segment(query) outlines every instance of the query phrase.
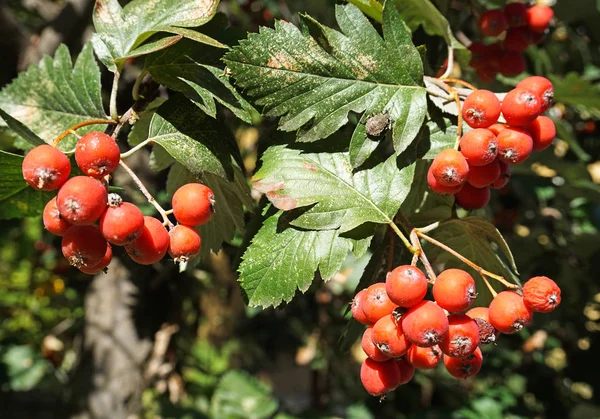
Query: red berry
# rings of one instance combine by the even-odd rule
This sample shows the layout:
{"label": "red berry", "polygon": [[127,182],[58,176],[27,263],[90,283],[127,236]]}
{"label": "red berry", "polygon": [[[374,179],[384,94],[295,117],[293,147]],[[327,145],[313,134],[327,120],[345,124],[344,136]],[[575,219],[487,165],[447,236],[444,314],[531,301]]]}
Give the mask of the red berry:
{"label": "red berry", "polygon": [[411,307],[423,300],[427,292],[428,284],[426,276],[419,268],[409,265],[398,266],[388,274],[386,280],[386,291],[388,296],[393,303],[401,307]]}
{"label": "red berry", "polygon": [[365,294],[362,306],[363,311],[368,320],[373,324],[383,317],[392,313],[396,306],[389,298],[386,292],[386,288],[385,283],[375,283],[367,288]]}
{"label": "red berry", "polygon": [[497,138],[489,129],[473,129],[462,136],[460,140],[460,151],[467,161],[470,167],[469,169],[474,166],[484,166],[489,164],[495,160],[498,152]]}
{"label": "red berry", "polygon": [[169,246],[169,234],[163,225],[158,219],[144,215],[144,227],[141,234],[133,241],[124,248],[133,261],[143,265],[147,265],[155,263],[161,260],[165,255]]}
{"label": "red berry", "polygon": [[539,76],[532,76],[524,79],[517,84],[517,88],[525,89],[532,91],[538,95],[542,100],[542,107],[541,112],[545,112],[551,105],[553,101],[554,97],[554,92],[552,83],[547,78]]}
{"label": "red berry", "polygon": [[529,30],[526,28],[511,28],[507,30],[506,36],[503,42],[503,46],[506,51],[510,51],[520,53],[524,52],[532,43]]}
{"label": "red berry", "polygon": [[363,289],[356,294],[351,304],[351,312],[353,317],[359,322],[363,324],[368,325],[373,324],[367,317],[364,313],[363,308],[364,303],[364,299],[366,296],[366,289]]}
{"label": "red berry", "polygon": [[440,344],[440,348],[444,354],[454,357],[463,358],[473,353],[479,345],[479,328],[476,322],[469,316],[462,314],[453,314],[448,316],[449,326],[448,332]]}
{"label": "red berry", "polygon": [[376,347],[391,358],[398,358],[403,356],[411,345],[404,334],[401,328],[397,326],[393,315],[391,314],[383,317],[377,321],[373,327],[372,336],[372,340]]}
{"label": "red berry", "polygon": [[472,276],[464,270],[458,269],[445,269],[437,278],[433,287],[433,295],[435,300],[439,306],[451,312],[457,312],[465,310],[470,306],[477,295],[476,291],[475,282]]}
{"label": "red berry", "polygon": [[515,292],[511,291],[505,291],[498,293],[489,306],[489,322],[499,331],[506,334],[510,334],[519,331],[532,320],[532,310],[525,305],[523,297]]}
{"label": "red berry", "polygon": [[87,274],[94,275],[98,274],[106,269],[110,263],[112,259],[113,252],[112,251],[112,247],[107,242],[106,252],[103,258],[95,265],[90,267],[82,266],[78,267],[80,271]]}
{"label": "red berry", "polygon": [[495,80],[497,75],[497,71],[489,67],[478,67],[480,68],[476,68],[476,73],[478,78],[484,83],[491,83]]}
{"label": "red berry", "polygon": [[62,239],[62,253],[70,264],[78,268],[85,267],[92,267],[98,264],[103,258],[107,249],[107,243],[98,229],[94,226],[71,226],[65,233]]}
{"label": "red berry", "polygon": [[530,123],[542,113],[542,98],[534,91],[521,88],[515,88],[506,94],[502,102],[502,113],[508,124],[514,126],[524,126]]}
{"label": "red berry", "polygon": [[496,136],[500,133],[499,132],[506,128],[506,125],[501,123],[496,123],[487,128],[490,131]]}
{"label": "red berry", "polygon": [[480,371],[483,359],[481,349],[477,348],[474,353],[464,358],[455,358],[445,355],[443,361],[447,370],[452,376],[465,379],[475,375]]}
{"label": "red berry", "polygon": [[447,187],[449,186],[444,186],[438,183],[434,176],[430,166],[428,170],[427,176],[427,180],[428,184],[432,191],[442,195],[454,195],[463,188],[463,184],[457,186]]}
{"label": "red berry", "polygon": [[500,132],[497,137],[498,145],[498,158],[506,163],[515,164],[523,162],[524,160],[528,158],[533,150],[533,140],[530,134],[526,131],[522,129],[514,127],[508,127]]}
{"label": "red berry", "polygon": [[507,51],[502,57],[500,61],[499,70],[502,75],[506,77],[513,77],[518,75],[522,73],[526,70],[526,63],[525,59],[522,54],[517,52]]}
{"label": "red berry", "polygon": [[497,36],[506,30],[507,24],[505,16],[503,11],[499,9],[493,10],[488,10],[481,15],[478,26],[481,33],[485,36]]}
{"label": "red berry", "polygon": [[71,225],[61,216],[56,203],[56,196],[47,203],[44,209],[43,214],[43,223],[46,229],[50,232],[58,236],[63,236],[66,231]]}
{"label": "red berry", "polygon": [[137,206],[127,202],[123,202],[115,206],[108,206],[101,218],[99,224],[100,230],[107,241],[113,244],[121,246],[127,245],[137,238],[141,233],[144,227],[144,216]]}
{"label": "red berry", "polygon": [[468,125],[473,128],[485,128],[497,122],[501,111],[501,105],[499,100],[494,93],[488,90],[480,89],[469,94],[465,100],[462,107],[462,114],[463,118]]}
{"label": "red berry", "polygon": [[414,376],[415,369],[409,362],[404,359],[397,359],[396,362],[400,370],[401,374],[401,380],[399,384],[402,385],[407,383],[411,381]]}
{"label": "red berry", "polygon": [[382,362],[391,358],[380,350],[373,342],[372,338],[373,326],[368,326],[363,335],[361,341],[361,346],[366,355],[371,359],[378,362]]}
{"label": "red berry", "polygon": [[69,222],[76,225],[88,225],[92,224],[99,219],[106,209],[108,200],[108,195],[105,187],[99,180],[84,176],[77,176],[68,180],[60,189],[57,196],[57,206],[62,217]]}
{"label": "red berry", "polygon": [[486,58],[488,50],[488,47],[484,44],[480,42],[473,42],[468,48],[471,53],[471,59],[469,65],[474,68],[478,68],[486,64]]}
{"label": "red berry", "polygon": [[435,179],[441,186],[452,187],[461,185],[465,183],[468,173],[468,164],[464,156],[459,151],[452,149],[445,149],[440,152],[433,161],[431,168],[432,173]]}
{"label": "red berry", "polygon": [[489,164],[484,166],[470,166],[469,173],[467,180],[469,184],[477,188],[483,188],[489,186],[497,180],[499,179],[501,172],[500,164],[496,159]]}
{"label": "red berry", "polygon": [[175,217],[180,224],[191,226],[198,226],[207,223],[212,217],[214,213],[214,206],[215,202],[212,190],[203,184],[195,183],[189,183],[181,187],[173,194],[172,201],[172,208]]}
{"label": "red berry", "polygon": [[493,343],[498,339],[499,333],[489,322],[489,309],[486,307],[475,307],[466,312],[466,315],[470,317],[477,323],[479,330],[479,334],[480,344],[486,344]]}
{"label": "red berry", "polygon": [[197,255],[200,251],[202,242],[200,236],[194,228],[179,224],[172,229],[169,233],[170,238],[169,251],[170,256],[176,260],[174,261],[188,261]]}
{"label": "red berry", "polygon": [[469,184],[465,184],[462,190],[455,195],[455,199],[457,204],[461,207],[468,210],[472,210],[484,208],[489,202],[491,195],[489,188],[477,188]]}
{"label": "red berry", "polygon": [[421,347],[414,345],[408,349],[405,359],[415,368],[423,370],[431,369],[438,365],[442,357],[442,352],[438,345],[436,345],[429,347]]}
{"label": "red berry", "polygon": [[401,381],[401,373],[396,361],[394,360],[390,360],[382,362],[377,362],[367,358],[362,364],[360,373],[361,381],[366,391],[373,396],[382,396],[391,391],[397,388]]}
{"label": "red berry", "polygon": [[556,130],[554,122],[549,117],[543,116],[538,116],[532,123],[527,126],[527,130],[531,135],[533,142],[533,151],[540,151],[549,147],[552,143],[556,135]]}
{"label": "red berry", "polygon": [[84,174],[96,178],[101,178],[113,172],[119,164],[120,158],[120,150],[115,140],[108,135],[102,132],[91,132],[84,135],[77,143],[75,151],[75,159],[77,164]]}
{"label": "red berry", "polygon": [[558,285],[554,281],[547,277],[543,276],[538,276],[530,279],[525,283],[522,289],[525,305],[535,312],[547,313],[552,311],[561,303],[561,291]]}
{"label": "red berry", "polygon": [[521,3],[510,3],[505,6],[504,11],[508,27],[515,27],[524,26],[527,24],[525,16],[526,16],[527,6]]}
{"label": "red berry", "polygon": [[401,320],[401,327],[408,340],[415,345],[425,347],[436,345],[441,342],[448,329],[448,319],[442,308],[437,304],[431,301],[425,300],[408,310]]}
{"label": "red berry", "polygon": [[464,314],[474,319],[478,318],[486,321],[489,322],[489,308],[487,307],[475,307],[470,309]]}
{"label": "red berry", "polygon": [[554,13],[551,7],[544,5],[534,5],[526,11],[525,17],[528,27],[531,31],[539,33],[543,33],[549,26],[551,21],[554,16]]}
{"label": "red berry", "polygon": [[500,167],[500,175],[498,179],[490,185],[491,188],[496,189],[500,189],[504,187],[510,181],[511,175],[511,170],[509,164],[506,163],[500,160],[498,160]]}
{"label": "red berry", "polygon": [[49,145],[41,145],[31,150],[25,157],[22,164],[22,173],[25,180],[29,185],[35,189],[45,191],[55,190],[62,186],[67,180],[70,173],[71,167],[69,160],[61,151]]}

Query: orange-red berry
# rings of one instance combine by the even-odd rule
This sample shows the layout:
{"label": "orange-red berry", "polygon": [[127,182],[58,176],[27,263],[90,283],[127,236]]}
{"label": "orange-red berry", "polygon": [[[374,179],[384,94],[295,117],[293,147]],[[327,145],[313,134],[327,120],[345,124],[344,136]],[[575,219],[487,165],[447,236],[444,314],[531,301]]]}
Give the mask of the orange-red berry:
{"label": "orange-red berry", "polygon": [[486,187],[482,188],[477,188],[469,184],[465,184],[463,188],[455,196],[456,203],[461,207],[468,210],[480,209],[485,207],[489,203],[491,196],[490,190]]}
{"label": "orange-red berry", "polygon": [[176,260],[174,261],[188,261],[197,255],[200,251],[202,243],[201,238],[197,231],[191,227],[179,224],[172,229],[169,233],[170,238],[169,251],[170,256]]}
{"label": "orange-red berry", "polygon": [[120,158],[120,150],[115,140],[110,136],[102,132],[91,132],[86,134],[78,140],[75,150],[75,159],[78,166],[84,174],[99,179],[113,172],[119,164]]}
{"label": "orange-red berry", "polygon": [[520,53],[524,52],[532,43],[529,30],[527,28],[519,27],[517,28],[509,28],[506,33],[506,36],[503,42],[503,46],[506,51],[510,51]]}
{"label": "orange-red berry", "polygon": [[56,203],[56,196],[47,203],[44,209],[43,214],[43,223],[46,229],[50,232],[58,236],[63,236],[66,230],[72,225],[61,216]]}
{"label": "orange-red berry", "polygon": [[456,358],[445,355],[443,359],[444,364],[447,370],[452,376],[465,379],[475,375],[480,371],[483,359],[481,350],[478,347],[472,354],[464,358]]}
{"label": "orange-red berry", "polygon": [[370,321],[363,311],[364,299],[366,296],[366,289],[363,289],[356,294],[353,299],[351,305],[351,312],[353,317],[359,322],[366,325],[371,325],[373,322]]}
{"label": "orange-red berry", "polygon": [[459,151],[452,149],[445,149],[440,152],[433,161],[431,168],[430,168],[435,179],[440,185],[448,187],[453,187],[465,184],[468,173],[468,164],[464,156]]}
{"label": "orange-red berry", "polygon": [[365,354],[371,359],[378,362],[382,362],[391,358],[379,349],[373,342],[372,338],[373,326],[368,326],[363,334],[361,341],[361,346]]}
{"label": "orange-red berry", "polygon": [[494,69],[488,66],[484,66],[486,67],[480,67],[476,68],[476,72],[477,76],[481,82],[486,83],[491,83],[495,81],[498,72]]}
{"label": "orange-red berry", "polygon": [[442,341],[439,345],[443,353],[451,357],[463,358],[473,353],[479,344],[479,328],[476,322],[469,316],[462,314],[453,314],[448,316],[449,326],[448,332]]}
{"label": "orange-red berry", "polygon": [[551,21],[554,16],[554,12],[551,7],[544,5],[534,5],[526,11],[525,17],[528,27],[531,31],[539,33],[543,33],[549,26]]}
{"label": "orange-red berry", "polygon": [[533,150],[533,139],[528,131],[515,127],[508,127],[499,133],[497,137],[498,145],[498,158],[506,163],[515,164],[521,163],[529,157]]}
{"label": "orange-red berry", "polygon": [[506,128],[506,125],[501,123],[496,123],[487,128],[490,131],[496,136],[500,133],[499,132]]}
{"label": "orange-red berry", "polygon": [[465,100],[462,107],[462,115],[465,122],[472,128],[486,128],[497,122],[501,112],[501,103],[494,93],[488,90],[480,89],[469,94]]}
{"label": "orange-red berry", "polygon": [[561,303],[561,291],[559,286],[551,279],[545,276],[538,276],[530,279],[525,283],[522,289],[524,301],[525,305],[535,312],[547,313],[552,311]]}
{"label": "orange-red berry", "polygon": [[497,180],[499,179],[501,172],[500,164],[496,159],[490,163],[484,166],[470,166],[467,182],[471,185],[477,188],[483,188],[489,186]]}
{"label": "orange-red berry", "polygon": [[470,309],[464,314],[474,319],[478,318],[486,321],[489,322],[489,308],[487,307],[474,307]]}
{"label": "orange-red berry", "polygon": [[380,362],[376,362],[369,358],[362,362],[360,374],[361,381],[366,391],[373,396],[382,396],[398,387],[402,379],[400,370],[395,360],[391,360]]}
{"label": "orange-red berry", "polygon": [[428,184],[432,191],[442,195],[454,195],[463,188],[463,184],[456,186],[444,186],[439,183],[435,178],[432,171],[430,166],[428,170],[427,176],[427,180]]}
{"label": "orange-red berry", "polygon": [[485,36],[497,36],[506,30],[507,25],[506,18],[504,14],[503,10],[497,9],[485,11],[480,17],[478,24],[480,32]]}
{"label": "orange-red berry", "polygon": [[401,320],[401,328],[408,340],[415,345],[423,347],[427,347],[435,345],[441,342],[448,329],[448,319],[443,309],[437,303],[426,300],[409,309],[404,315]]}
{"label": "orange-red berry", "polygon": [[541,114],[543,102],[540,96],[535,91],[517,87],[507,93],[502,102],[502,114],[509,125],[516,126],[525,126],[532,122]]}
{"label": "orange-red berry", "polygon": [[410,363],[415,368],[422,370],[428,370],[436,367],[442,358],[442,352],[438,345],[436,345],[429,347],[421,347],[414,345],[409,348],[405,357],[406,361]]}
{"label": "orange-red berry", "polygon": [[108,206],[101,218],[99,224],[100,230],[107,241],[113,244],[121,246],[127,245],[137,238],[141,233],[144,227],[144,216],[138,207],[128,202],[122,202],[115,206]]}
{"label": "orange-red berry", "polygon": [[427,292],[428,284],[426,276],[419,268],[409,265],[403,265],[397,267],[388,274],[386,280],[386,291],[388,296],[393,303],[401,307],[411,307],[423,300]]}
{"label": "orange-red berry", "polygon": [[385,283],[375,283],[367,288],[365,294],[362,305],[362,309],[367,319],[373,324],[383,317],[392,313],[396,306],[389,298],[386,292],[386,288]]}
{"label": "orange-red berry", "polygon": [[433,287],[433,295],[435,300],[439,306],[451,312],[458,312],[467,309],[472,303],[477,296],[475,282],[472,276],[464,270],[458,269],[445,269],[437,278]]}
{"label": "orange-red berry", "polygon": [[553,101],[554,97],[554,92],[552,83],[547,78],[539,76],[532,76],[524,79],[516,85],[517,88],[529,90],[535,92],[542,100],[542,107],[541,112],[545,112],[551,105]]}
{"label": "orange-red berry", "polygon": [[105,187],[99,180],[85,176],[77,176],[68,180],[60,189],[57,196],[57,206],[62,217],[72,224],[79,225],[91,225],[99,219],[106,209],[108,200],[108,195]]}
{"label": "orange-red berry", "polygon": [[107,242],[105,255],[103,257],[100,262],[95,265],[90,267],[86,266],[80,266],[78,269],[82,272],[87,274],[94,275],[98,274],[106,269],[112,260],[113,253],[112,248]]}
{"label": "orange-red berry", "polygon": [[508,27],[518,27],[527,25],[526,16],[527,6],[522,3],[510,3],[505,6],[504,11]]}
{"label": "orange-red berry", "polygon": [[552,143],[556,135],[556,130],[554,122],[549,117],[543,116],[538,116],[532,123],[527,126],[527,130],[531,135],[533,142],[533,151],[540,151],[549,147]]}
{"label": "orange-red berry", "polygon": [[398,359],[396,361],[401,373],[401,380],[399,384],[402,385],[407,383],[411,381],[414,376],[415,368],[409,362],[404,359]]}
{"label": "orange-red berry", "polygon": [[503,76],[508,77],[513,77],[518,75],[522,73],[526,70],[526,61],[521,53],[511,51],[507,51],[500,60],[499,71]]}
{"label": "orange-red berry", "polygon": [[510,334],[522,330],[524,326],[531,322],[533,313],[531,309],[527,307],[522,296],[513,291],[504,291],[497,294],[490,304],[489,309],[489,322],[499,331],[506,334]]}
{"label": "orange-red berry", "polygon": [[62,253],[70,264],[78,268],[85,267],[92,267],[97,265],[102,260],[106,253],[107,249],[107,243],[98,229],[94,226],[71,226],[65,233],[62,238]]}
{"label": "orange-red berry", "polygon": [[484,166],[489,164],[495,160],[498,152],[498,146],[496,136],[490,131],[488,129],[478,128],[465,133],[460,140],[460,151],[467,161],[470,167],[477,166]]}
{"label": "orange-red berry", "polygon": [[494,189],[500,189],[504,187],[510,181],[511,175],[511,170],[509,164],[506,163],[500,160],[498,160],[499,165],[501,170],[499,178],[489,186]]}
{"label": "orange-red berry", "polygon": [[22,173],[25,180],[29,185],[35,189],[45,191],[55,190],[62,186],[67,180],[70,173],[71,167],[69,159],[59,150],[49,145],[41,145],[31,150],[25,157],[22,163]]}
{"label": "orange-red berry", "polygon": [[372,334],[372,340],[376,347],[391,358],[398,358],[403,356],[411,345],[411,344],[407,339],[402,330],[396,323],[393,315],[391,314],[383,317],[377,321],[373,327]]}
{"label": "orange-red berry", "polygon": [[144,216],[144,226],[140,235],[133,241],[124,248],[134,262],[144,265],[152,264],[161,260],[165,255],[169,246],[169,234],[163,225],[158,219],[148,216]]}
{"label": "orange-red berry", "polygon": [[211,219],[214,214],[214,207],[215,201],[213,191],[208,187],[202,184],[196,183],[190,183],[180,187],[173,195],[172,200],[172,207],[174,216],[180,224],[191,226],[197,226],[205,224]]}

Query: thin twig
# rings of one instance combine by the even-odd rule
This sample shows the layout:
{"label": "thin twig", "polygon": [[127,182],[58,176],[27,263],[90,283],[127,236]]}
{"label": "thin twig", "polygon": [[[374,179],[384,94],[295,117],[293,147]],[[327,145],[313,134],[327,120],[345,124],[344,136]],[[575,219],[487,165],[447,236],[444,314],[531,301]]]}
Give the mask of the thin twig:
{"label": "thin twig", "polygon": [[441,79],[445,79],[449,76],[452,71],[454,64],[454,52],[453,48],[450,43],[447,46],[448,55],[447,62],[447,67],[445,71],[440,78]]}
{"label": "thin twig", "polygon": [[118,88],[120,76],[120,72],[118,69],[114,74],[113,83],[111,91],[110,100],[110,115],[113,120],[118,121],[119,119],[117,107],[117,100]]}
{"label": "thin twig", "polygon": [[494,298],[496,297],[497,293],[493,288],[486,277],[482,274],[480,274],[483,280],[490,292]]}
{"label": "thin twig", "polygon": [[126,152],[121,154],[120,157],[122,159],[129,157],[140,149],[146,146],[146,145],[154,143],[154,139],[146,139],[137,145]]}
{"label": "thin twig", "polygon": [[138,101],[140,98],[140,87],[145,77],[148,72],[147,70],[142,70],[136,79],[132,89],[132,96],[134,100],[134,101]]}
{"label": "thin twig", "polygon": [[460,79],[451,78],[447,78],[443,81],[447,83],[449,82],[452,83],[460,84],[474,91],[478,90],[475,86],[465,81]]}
{"label": "thin twig", "polygon": [[400,230],[396,224],[392,221],[388,224],[396,234],[401,240],[405,246],[410,252],[414,254],[415,253],[419,251],[415,247],[414,248],[406,237]]}
{"label": "thin twig", "polygon": [[429,278],[429,283],[434,284],[437,278],[437,277],[421,245],[416,229],[412,229],[410,236],[412,244],[419,250],[418,254],[419,258],[424,266]]}
{"label": "thin twig", "polygon": [[425,76],[424,79],[431,82],[450,94],[449,97],[456,102],[457,108],[457,132],[455,144],[454,148],[457,149],[459,148],[459,144],[462,133],[462,127],[463,123],[462,114],[462,108],[459,94],[457,90],[447,84],[443,80],[431,77]]}
{"label": "thin twig", "polygon": [[74,131],[80,128],[91,125],[104,124],[116,124],[117,122],[113,120],[97,119],[93,119],[95,120],[90,120],[81,122],[69,128],[63,132],[57,137],[53,140],[53,146],[55,147],[66,137],[70,134],[78,135]]}

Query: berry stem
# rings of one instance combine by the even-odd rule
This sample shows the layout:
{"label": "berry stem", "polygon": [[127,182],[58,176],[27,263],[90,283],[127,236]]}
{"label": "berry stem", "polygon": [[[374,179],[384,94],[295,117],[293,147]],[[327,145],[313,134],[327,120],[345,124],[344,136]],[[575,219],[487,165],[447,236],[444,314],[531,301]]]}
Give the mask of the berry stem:
{"label": "berry stem", "polygon": [[481,276],[483,280],[490,292],[494,298],[496,297],[497,293],[493,288],[486,277],[482,273]]}
{"label": "berry stem", "polygon": [[121,159],[123,159],[129,157],[142,148],[149,144],[153,143],[155,141],[151,139],[146,139],[137,145],[126,152],[120,155]]}
{"label": "berry stem", "polygon": [[113,120],[99,119],[91,120],[81,122],[69,128],[63,132],[57,137],[53,140],[53,146],[55,147],[66,137],[70,134],[73,134],[79,137],[74,131],[78,129],[86,126],[100,124],[116,124],[117,122]]}
{"label": "berry stem", "polygon": [[396,234],[401,240],[407,249],[413,254],[418,253],[419,250],[413,246],[407,238],[400,230],[396,224],[392,221],[388,224]]}
{"label": "berry stem", "polygon": [[474,91],[478,90],[475,86],[465,81],[460,79],[450,78],[445,78],[444,81],[448,83],[454,83],[463,85],[470,89]]}
{"label": "berry stem", "polygon": [[121,160],[119,163],[128,173],[134,182],[147,199],[149,203],[151,203],[161,215],[163,219],[163,224],[171,229],[174,227],[174,226],[169,219],[167,213],[157,201],[153,197],[139,178],[133,171],[130,167]]}
{"label": "berry stem", "polygon": [[454,147],[454,149],[458,150],[460,140],[462,133],[463,118],[462,117],[462,109],[459,92],[455,89],[447,84],[444,80],[436,78],[426,76],[423,78],[441,88],[445,91],[449,93],[448,99],[454,100],[457,106],[457,130],[456,141]]}
{"label": "berry stem", "polygon": [[482,275],[492,278],[496,280],[501,283],[508,288],[513,289],[519,288],[518,286],[507,281],[503,277],[490,272],[473,262],[451,248],[444,244],[427,235],[418,229],[414,229],[416,235],[421,238],[442,249],[446,251],[454,256],[475,270]]}
{"label": "berry stem", "polygon": [[120,70],[117,70],[114,74],[113,82],[111,91],[110,100],[110,115],[113,120],[118,121],[119,119],[117,107],[117,101],[118,87],[120,76]]}
{"label": "berry stem", "polygon": [[411,266],[416,266],[419,259],[419,256],[416,254],[414,254],[411,261]]}
{"label": "berry stem", "polygon": [[[429,277],[429,283],[434,284],[437,278],[437,277],[421,245],[419,238],[417,234],[417,229],[413,229],[410,235],[411,241],[418,250],[418,256],[425,268]],[[413,257],[414,264],[416,265],[416,262]]]}

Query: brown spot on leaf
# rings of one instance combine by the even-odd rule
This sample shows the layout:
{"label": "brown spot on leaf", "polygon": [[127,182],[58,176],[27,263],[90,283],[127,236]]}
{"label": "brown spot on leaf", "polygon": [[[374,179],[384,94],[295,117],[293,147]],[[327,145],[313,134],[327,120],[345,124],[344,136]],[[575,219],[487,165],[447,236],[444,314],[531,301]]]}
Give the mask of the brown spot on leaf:
{"label": "brown spot on leaf", "polygon": [[276,192],[267,192],[266,195],[270,202],[277,208],[282,210],[287,211],[294,209],[297,205],[297,200],[289,195],[281,195]]}
{"label": "brown spot on leaf", "polygon": [[306,161],[304,161],[302,165],[304,169],[306,169],[310,171],[316,171],[318,170],[317,167],[314,163],[310,163]]}
{"label": "brown spot on leaf", "polygon": [[283,183],[284,182],[257,182],[252,185],[254,189],[262,193],[267,193],[275,191],[283,190],[285,187]]}
{"label": "brown spot on leaf", "polygon": [[288,70],[292,70],[292,71],[296,70],[296,67],[289,57],[282,53],[278,53],[274,56],[270,57],[267,62],[267,66],[271,68],[280,69],[282,68]]}

